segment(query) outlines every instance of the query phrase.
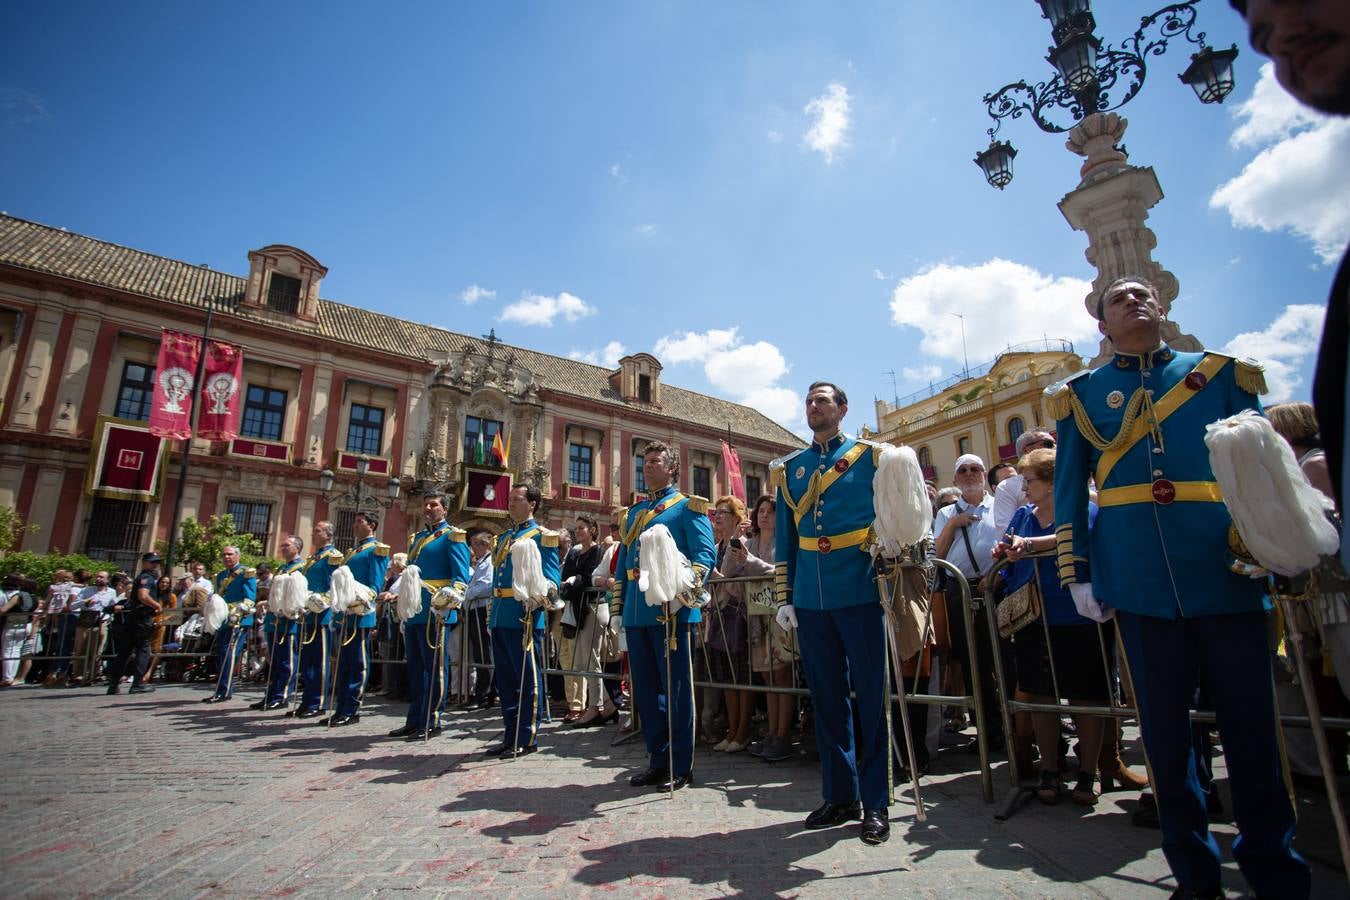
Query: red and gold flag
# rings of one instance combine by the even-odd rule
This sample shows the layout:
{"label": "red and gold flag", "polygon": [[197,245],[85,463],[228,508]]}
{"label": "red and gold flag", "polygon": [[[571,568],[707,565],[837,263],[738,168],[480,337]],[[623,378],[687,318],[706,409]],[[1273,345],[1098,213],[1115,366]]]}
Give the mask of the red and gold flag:
{"label": "red and gold flag", "polygon": [[200,400],[201,410],[198,421],[197,437],[208,440],[228,441],[237,436],[240,416],[243,353],[241,347],[218,341],[208,341]]}
{"label": "red and gold flag", "polygon": [[192,434],[191,412],[194,383],[201,343],[198,337],[164,329],[162,335],[155,374],[149,422],[149,432],[158,437],[187,440]]}
{"label": "red and gold flag", "polygon": [[85,485],[86,494],[113,498],[145,501],[158,499],[161,490],[168,443],[142,424],[100,415],[96,421]]}
{"label": "red and gold flag", "polygon": [[745,484],[741,472],[741,467],[737,451],[727,441],[723,440],[721,446],[724,465],[726,471],[728,484],[732,495],[744,502],[747,502]]}

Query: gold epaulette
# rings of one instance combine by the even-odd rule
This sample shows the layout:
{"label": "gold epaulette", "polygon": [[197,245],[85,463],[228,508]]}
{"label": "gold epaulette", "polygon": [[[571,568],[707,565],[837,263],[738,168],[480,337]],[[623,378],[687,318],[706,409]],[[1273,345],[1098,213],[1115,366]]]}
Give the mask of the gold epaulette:
{"label": "gold epaulette", "polygon": [[326,558],[333,560],[345,561],[345,555],[340,551],[335,548],[327,552]]}
{"label": "gold epaulette", "polygon": [[871,448],[871,455],[874,466],[879,466],[881,455],[884,450],[890,445],[885,443],[873,441],[868,439],[858,438],[856,442]]}
{"label": "gold epaulette", "polygon": [[256,568],[252,567],[246,567],[244,571],[245,577],[250,578],[256,578],[257,574]]}
{"label": "gold epaulette", "polygon": [[467,543],[467,531],[454,526],[451,526],[447,533],[449,540],[453,542],[463,543]]}
{"label": "gold epaulette", "polygon": [[558,548],[560,541],[558,532],[543,528],[540,528],[540,543],[542,547]]}
{"label": "gold epaulette", "polygon": [[1234,375],[1237,386],[1242,390],[1257,396],[1267,393],[1268,390],[1264,373],[1264,366],[1252,358],[1244,358],[1234,360]]}
{"label": "gold epaulette", "polygon": [[1071,384],[1074,380],[1089,375],[1091,370],[1083,369],[1047,387],[1043,393],[1043,403],[1045,411],[1052,421],[1058,422],[1068,418],[1072,415],[1072,397],[1073,389]]}
{"label": "gold epaulette", "polygon": [[382,543],[376,543],[374,550],[375,556],[386,557],[390,555],[390,546]]}
{"label": "gold epaulette", "polygon": [[707,515],[709,509],[710,501],[706,498],[695,495],[688,495],[688,508],[699,515]]}

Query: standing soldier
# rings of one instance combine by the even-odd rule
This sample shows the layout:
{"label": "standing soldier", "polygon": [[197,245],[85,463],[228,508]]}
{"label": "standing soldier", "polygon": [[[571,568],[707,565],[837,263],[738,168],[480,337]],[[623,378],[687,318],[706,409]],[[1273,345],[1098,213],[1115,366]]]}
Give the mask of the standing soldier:
{"label": "standing soldier", "polygon": [[514,596],[512,548],[517,542],[531,540],[537,544],[544,578],[556,588],[560,581],[557,533],[543,528],[533,519],[542,495],[535,487],[519,486],[513,488],[509,496],[508,511],[515,524],[497,537],[493,555],[494,577],[493,601],[489,618],[497,690],[501,703],[504,731],[502,742],[485,751],[488,756],[530,753],[537,749],[537,736],[546,699],[542,671],[542,636],[546,626],[547,612],[541,609],[527,614],[522,599]]}
{"label": "standing soldier", "polygon": [[[214,592],[222,598],[230,609],[230,616],[215,634],[218,671],[217,687],[212,696],[202,699],[202,703],[216,703],[231,699],[234,674],[238,658],[254,620],[252,606],[256,598],[256,571],[240,564],[240,553],[238,547],[228,546],[221,551],[225,568],[215,576]],[[245,605],[236,610],[239,603]]]}
{"label": "standing soldier", "polygon": [[[1246,554],[1215,482],[1205,441],[1206,425],[1248,409],[1259,410],[1265,380],[1260,366],[1218,354],[1174,351],[1160,340],[1162,315],[1154,286],[1142,277],[1118,278],[1105,287],[1095,308],[1100,330],[1113,341],[1113,361],[1047,388],[1046,407],[1057,421],[1058,447],[1054,496],[1059,575],[1082,615],[1104,622],[1114,610],[1132,676],[1143,739],[1154,777],[1164,852],[1184,896],[1221,896],[1219,846],[1209,829],[1188,712],[1198,683],[1205,687],[1218,717],[1240,836],[1233,844],[1233,854],[1255,895],[1305,898],[1310,892],[1310,869],[1291,847],[1295,826],[1278,737],[1265,583],[1237,573],[1236,557]],[[1088,478],[1095,478],[1099,513],[1088,533]]]}
{"label": "standing soldier", "polygon": [[[821,763],[823,804],[804,820],[807,829],[827,828],[862,817],[861,841],[874,846],[889,839],[889,824],[886,628],[872,573],[869,538],[875,515],[872,492],[881,447],[844,435],[839,426],[848,409],[846,393],[831,383],[817,382],[808,387],[805,418],[814,435],[811,446],[772,463],[770,477],[776,489],[776,593],[779,626],[796,629],[814,712],[816,740]],[[856,693],[856,713],[849,692]]]}
{"label": "standing soldier", "polygon": [[[251,709],[275,710],[287,708],[290,700],[295,663],[298,621],[276,615],[274,602],[269,602],[264,621],[264,633],[271,635],[271,646],[268,688],[264,699],[251,705]],[[283,563],[276,575],[285,575],[301,570],[304,564],[302,555],[304,539],[292,534],[282,541],[281,548]]]}
{"label": "standing soldier", "polygon": [[[693,570],[695,589],[699,589],[717,559],[706,498],[684,495],[676,488],[680,466],[678,452],[662,442],[650,442],[643,452],[643,472],[649,498],[633,505],[623,517],[610,621],[621,617],[628,648],[634,704],[638,712],[649,757],[647,769],[629,779],[633,787],[656,785],[670,792],[691,783],[695,733],[690,625],[701,621],[701,611],[683,606],[668,611],[648,605],[638,580],[641,567],[639,538],[642,532],[658,524],[666,527]],[[674,614],[673,632],[666,618]]]}
{"label": "standing soldier", "polygon": [[355,516],[353,526],[357,544],[346,559],[346,564],[356,582],[370,590],[372,599],[365,604],[365,611],[357,613],[344,612],[340,632],[342,644],[339,650],[338,666],[336,674],[336,701],[330,717],[321,723],[334,727],[356,723],[359,719],[360,708],[369,672],[370,638],[375,625],[375,604],[373,598],[382,588],[390,557],[390,547],[376,540],[374,533],[378,526],[378,515],[359,511]]}
{"label": "standing soldier", "polygon": [[400,737],[410,741],[426,740],[441,733],[440,715],[443,707],[448,666],[448,644],[442,629],[456,620],[456,612],[452,610],[447,616],[431,608],[431,599],[440,588],[451,587],[463,592],[469,576],[469,552],[466,532],[447,523],[448,497],[441,492],[427,494],[423,506],[424,528],[409,538],[408,565],[419,567],[421,583],[419,611],[402,623],[411,701],[404,726],[389,732],[389,737]]}
{"label": "standing soldier", "polygon": [[343,565],[344,555],[332,545],[332,524],[328,521],[319,521],[313,528],[312,536],[315,549],[306,562],[304,567],[309,593],[323,596],[324,603],[321,612],[307,607],[302,617],[299,630],[300,650],[300,675],[302,682],[302,695],[298,707],[286,715],[299,719],[306,719],[320,715],[328,695],[329,661],[329,636],[332,614],[328,601],[333,571]]}

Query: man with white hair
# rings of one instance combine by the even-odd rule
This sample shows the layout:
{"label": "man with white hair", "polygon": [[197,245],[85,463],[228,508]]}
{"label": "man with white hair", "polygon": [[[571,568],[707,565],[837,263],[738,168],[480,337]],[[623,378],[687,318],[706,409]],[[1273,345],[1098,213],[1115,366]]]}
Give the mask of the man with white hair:
{"label": "man with white hair", "polygon": [[[269,602],[264,621],[264,633],[270,636],[269,672],[268,687],[264,698],[250,705],[251,709],[272,711],[286,708],[290,701],[295,663],[298,622],[278,615],[274,611],[273,604]],[[304,563],[302,554],[304,545],[303,539],[291,533],[280,544],[283,562],[276,574],[280,576],[300,570]]]}
{"label": "man with white hair", "polygon": [[[303,683],[301,697],[297,708],[287,713],[288,718],[306,719],[320,715],[328,699],[330,671],[329,655],[331,651],[329,642],[332,613],[326,601],[324,607],[319,613],[306,609],[300,623],[300,676]],[[309,592],[321,595],[327,600],[331,587],[333,571],[344,564],[345,555],[332,544],[333,525],[328,521],[319,521],[313,526],[312,537],[315,548],[303,567]]]}
{"label": "man with white hair", "polygon": [[[203,699],[202,703],[219,703],[232,698],[234,670],[248,633],[254,622],[254,616],[250,613],[241,617],[237,624],[232,624],[227,620],[215,634],[217,660],[219,669],[216,689],[210,697]],[[241,602],[256,600],[256,570],[241,565],[239,547],[227,546],[221,551],[225,568],[216,575],[213,591],[220,596],[231,610]]]}
{"label": "man with white hair", "polygon": [[[1000,482],[994,492],[993,513],[993,523],[996,531],[1000,536],[1004,533],[1015,511],[1028,502],[1025,492],[1025,482],[1022,474],[1014,474]],[[1028,452],[1035,449],[1054,449],[1056,440],[1049,432],[1041,429],[1024,431],[1015,441],[1015,450],[1018,461]]]}

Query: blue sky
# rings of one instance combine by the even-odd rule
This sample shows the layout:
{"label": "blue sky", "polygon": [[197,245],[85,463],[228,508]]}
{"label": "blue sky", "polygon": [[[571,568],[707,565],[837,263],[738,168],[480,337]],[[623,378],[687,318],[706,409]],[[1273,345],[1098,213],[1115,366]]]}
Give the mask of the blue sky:
{"label": "blue sky", "polygon": [[[510,343],[609,363],[620,352],[657,351],[669,382],[749,403],[796,429],[805,385],[821,377],[849,388],[851,428],[875,422],[870,400],[906,394],[962,367],[961,313],[972,367],[1020,340],[1065,336],[1092,357],[1095,327],[1080,302],[1094,273],[1055,203],[1077,184],[1080,159],[1023,119],[1001,130],[1019,149],[1014,183],[1002,193],[988,187],[971,159],[987,142],[983,94],[1013,80],[1047,78],[1048,25],[1033,2],[942,0],[883,3],[253,3],[20,3],[0,5],[0,210],[167,256],[245,275],[248,250],[272,243],[296,244],[329,266],[323,296],[475,335],[493,328]],[[1276,397],[1305,398],[1333,259],[1350,235],[1350,177],[1328,162],[1350,158],[1350,126],[1303,115],[1270,84],[1227,3],[1205,0],[1199,22],[1213,45],[1239,44],[1236,91],[1224,106],[1202,106],[1177,79],[1191,49],[1174,41],[1124,115],[1132,164],[1154,166],[1166,196],[1148,220],[1159,240],[1154,256],[1181,281],[1172,317],[1207,345],[1265,357]],[[1155,4],[1097,3],[1098,35],[1116,45]]]}

